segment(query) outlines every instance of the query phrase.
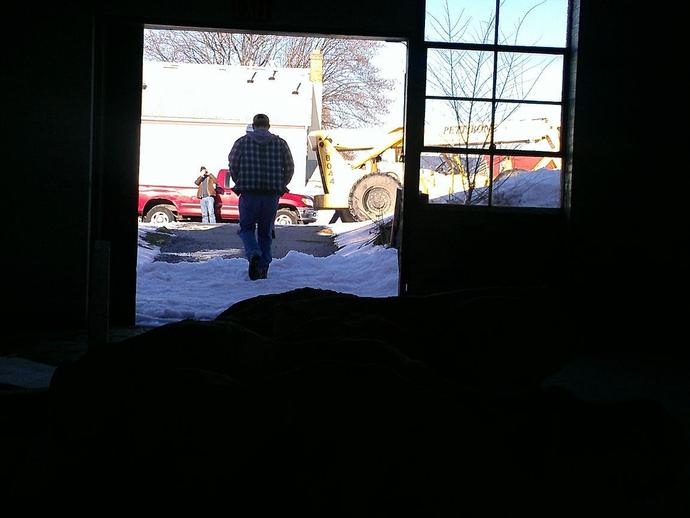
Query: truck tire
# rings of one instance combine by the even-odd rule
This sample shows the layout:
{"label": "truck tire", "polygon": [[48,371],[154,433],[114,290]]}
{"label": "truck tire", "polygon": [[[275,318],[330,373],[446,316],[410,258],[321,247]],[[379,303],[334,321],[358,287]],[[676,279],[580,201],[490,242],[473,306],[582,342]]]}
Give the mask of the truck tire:
{"label": "truck tire", "polygon": [[274,222],[275,225],[299,224],[299,219],[296,211],[286,208],[281,208],[276,212],[276,216]]}
{"label": "truck tire", "polygon": [[363,176],[354,183],[350,191],[348,202],[349,210],[356,221],[374,220],[393,212],[395,208],[396,192],[398,187],[401,187],[401,183],[394,174],[388,173],[371,173]]}
{"label": "truck tire", "polygon": [[175,222],[176,218],[174,213],[171,209],[171,205],[156,205],[149,210],[146,214],[144,218],[144,222],[158,224],[165,224]]}

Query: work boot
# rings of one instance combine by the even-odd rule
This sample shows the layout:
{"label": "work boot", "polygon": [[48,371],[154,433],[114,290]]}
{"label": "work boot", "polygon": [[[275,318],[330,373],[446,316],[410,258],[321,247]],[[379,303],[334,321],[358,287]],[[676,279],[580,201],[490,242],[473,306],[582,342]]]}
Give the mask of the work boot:
{"label": "work boot", "polygon": [[256,254],[250,259],[248,273],[250,280],[256,280],[261,278],[261,270],[259,265],[260,259],[260,255]]}
{"label": "work boot", "polygon": [[265,268],[260,271],[260,275],[259,278],[262,279],[267,279],[268,267],[267,265]]}

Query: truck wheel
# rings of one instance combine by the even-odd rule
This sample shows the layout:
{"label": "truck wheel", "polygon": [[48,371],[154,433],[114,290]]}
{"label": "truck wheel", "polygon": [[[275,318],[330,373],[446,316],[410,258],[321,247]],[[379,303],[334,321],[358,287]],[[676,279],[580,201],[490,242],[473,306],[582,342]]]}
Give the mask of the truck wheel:
{"label": "truck wheel", "polygon": [[276,216],[274,222],[275,225],[283,225],[296,224],[299,222],[298,215],[293,210],[286,208],[281,208],[276,212]]}
{"label": "truck wheel", "polygon": [[144,218],[144,222],[148,222],[156,224],[165,224],[170,223],[176,221],[176,218],[169,205],[156,205],[149,210],[146,214]]}
{"label": "truck wheel", "polygon": [[397,188],[402,185],[395,175],[384,173],[371,173],[363,176],[354,183],[350,191],[348,203],[350,212],[356,221],[363,221],[376,219],[391,213],[394,211]]}

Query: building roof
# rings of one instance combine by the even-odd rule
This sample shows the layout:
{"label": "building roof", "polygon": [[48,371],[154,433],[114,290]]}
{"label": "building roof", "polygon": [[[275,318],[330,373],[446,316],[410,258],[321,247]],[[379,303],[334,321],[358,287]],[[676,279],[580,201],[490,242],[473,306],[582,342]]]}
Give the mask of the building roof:
{"label": "building roof", "polygon": [[273,126],[298,126],[309,127],[311,123],[313,91],[308,68],[281,68],[151,62],[143,62],[142,119],[178,119],[199,120],[248,124],[256,113],[264,113],[268,115]]}

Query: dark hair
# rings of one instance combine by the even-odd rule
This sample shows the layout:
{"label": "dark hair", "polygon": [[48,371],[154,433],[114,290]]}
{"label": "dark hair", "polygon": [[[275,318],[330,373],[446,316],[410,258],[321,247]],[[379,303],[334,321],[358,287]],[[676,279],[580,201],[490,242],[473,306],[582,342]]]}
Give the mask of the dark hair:
{"label": "dark hair", "polygon": [[200,168],[200,172],[206,170],[206,167],[205,166],[201,166]]}
{"label": "dark hair", "polygon": [[268,116],[260,113],[261,114],[256,114],[253,118],[253,122],[252,124],[254,128],[268,128],[270,127],[269,120]]}

